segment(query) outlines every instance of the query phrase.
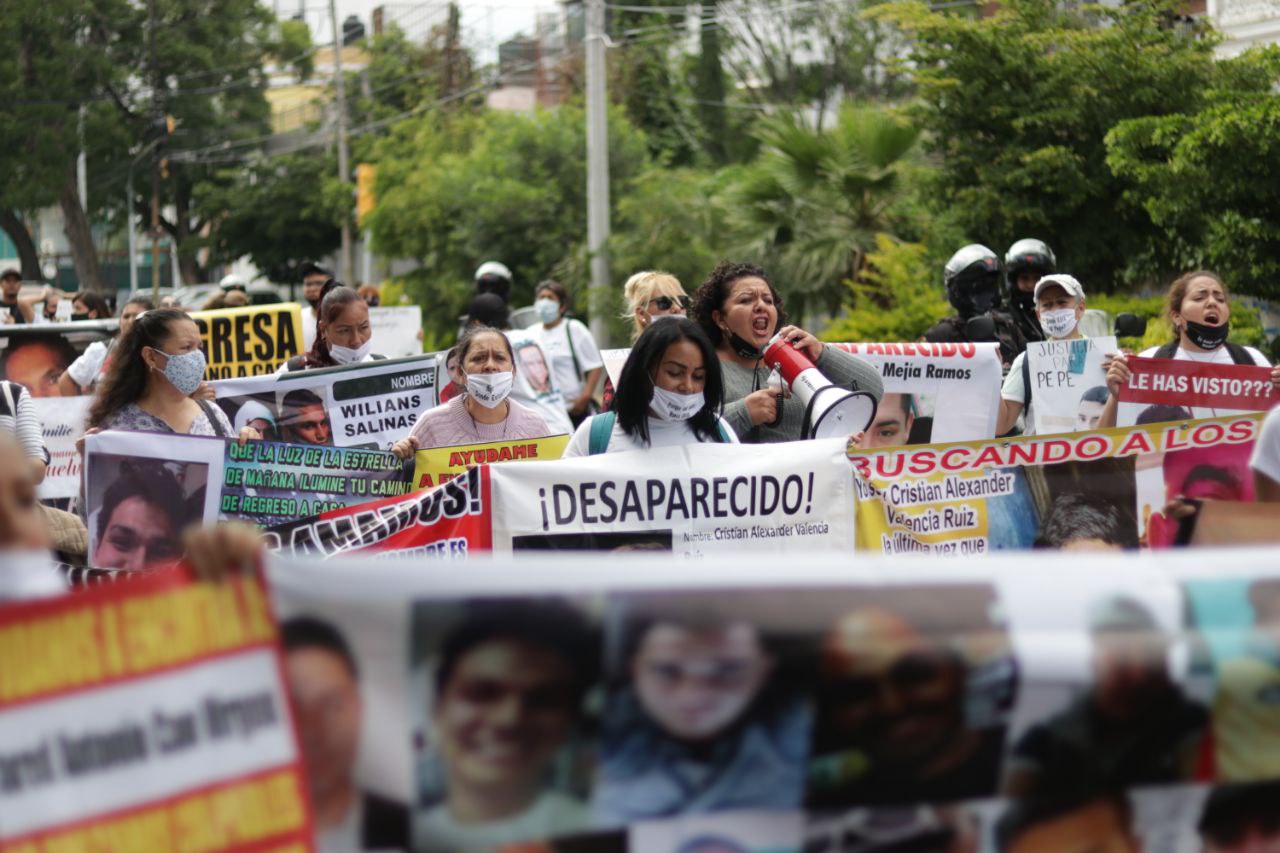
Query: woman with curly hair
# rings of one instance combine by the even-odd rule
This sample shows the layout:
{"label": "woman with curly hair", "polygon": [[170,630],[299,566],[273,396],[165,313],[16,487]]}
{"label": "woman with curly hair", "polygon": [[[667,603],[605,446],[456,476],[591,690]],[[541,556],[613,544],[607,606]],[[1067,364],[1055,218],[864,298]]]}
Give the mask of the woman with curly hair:
{"label": "woman with curly hair", "polygon": [[766,386],[770,370],[763,364],[763,351],[775,334],[805,354],[835,386],[870,393],[878,402],[884,391],[880,373],[864,360],[824,344],[802,328],[786,324],[783,300],[762,268],[746,263],[721,262],[694,294],[693,319],[704,329],[715,347],[723,372],[723,416],[744,443],[782,442],[803,439],[803,407],[780,400],[779,392]]}

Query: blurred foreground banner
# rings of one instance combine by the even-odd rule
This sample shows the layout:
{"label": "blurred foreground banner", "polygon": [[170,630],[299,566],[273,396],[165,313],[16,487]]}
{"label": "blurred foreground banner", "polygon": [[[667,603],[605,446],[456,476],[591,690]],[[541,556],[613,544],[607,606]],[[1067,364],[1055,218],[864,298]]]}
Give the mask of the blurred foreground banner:
{"label": "blurred foreground banner", "polygon": [[1280,841],[1274,810],[1280,791],[1280,568],[1270,550],[1140,554],[1045,554],[1033,563],[1009,554],[941,566],[929,557],[843,559],[798,552],[785,562],[726,557],[691,563],[649,554],[502,558],[443,573],[435,562],[270,559],[269,574],[303,743],[317,746],[307,759],[313,790],[341,789],[347,808],[316,807],[318,839],[332,841],[363,815],[365,849],[402,845],[421,851],[973,851],[1039,851],[1064,849],[1235,850],[1233,839]]}
{"label": "blurred foreground banner", "polygon": [[62,850],[176,850],[305,849],[310,837],[310,809],[276,643],[276,630],[261,583],[249,578],[217,586],[186,583],[174,572],[145,580],[104,586],[57,599],[0,607],[0,849],[17,851]]}

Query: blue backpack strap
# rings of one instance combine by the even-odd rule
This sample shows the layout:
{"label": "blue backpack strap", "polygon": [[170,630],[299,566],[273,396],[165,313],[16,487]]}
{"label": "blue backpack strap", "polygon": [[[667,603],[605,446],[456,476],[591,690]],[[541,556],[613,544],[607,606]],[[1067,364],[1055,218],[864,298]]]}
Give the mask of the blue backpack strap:
{"label": "blue backpack strap", "polygon": [[616,412],[605,412],[591,417],[591,424],[589,430],[589,442],[588,455],[597,455],[606,452],[608,447],[616,417]]}
{"label": "blue backpack strap", "polygon": [[721,443],[731,443],[726,427],[723,421],[717,418],[716,424],[719,441]]}
{"label": "blue backpack strap", "polygon": [[1028,409],[1030,405],[1032,396],[1032,389],[1031,376],[1029,364],[1029,354],[1024,350],[1022,357],[1022,377],[1024,385],[1024,392],[1025,396],[1024,403],[1024,412]]}

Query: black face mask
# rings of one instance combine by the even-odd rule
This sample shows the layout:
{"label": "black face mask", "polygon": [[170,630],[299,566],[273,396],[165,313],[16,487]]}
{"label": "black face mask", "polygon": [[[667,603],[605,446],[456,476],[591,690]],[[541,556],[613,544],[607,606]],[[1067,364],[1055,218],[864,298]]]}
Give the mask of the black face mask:
{"label": "black face mask", "polygon": [[1014,305],[1026,312],[1030,313],[1034,313],[1035,306],[1034,293],[1023,291],[1015,285],[1012,292],[1012,300]]}
{"label": "black face mask", "polygon": [[763,357],[763,351],[733,332],[731,330],[728,334],[728,341],[730,346],[739,357],[750,359],[758,360]]}
{"label": "black face mask", "polygon": [[969,289],[962,297],[963,304],[956,306],[963,317],[986,314],[995,306],[997,293],[994,286],[983,285],[978,287]]}
{"label": "black face mask", "polygon": [[71,318],[72,321],[81,321],[90,319],[88,313],[72,313]]}
{"label": "black face mask", "polygon": [[1229,321],[1217,326],[1206,325],[1185,319],[1185,334],[1192,343],[1205,350],[1215,350],[1226,342],[1229,332]]}

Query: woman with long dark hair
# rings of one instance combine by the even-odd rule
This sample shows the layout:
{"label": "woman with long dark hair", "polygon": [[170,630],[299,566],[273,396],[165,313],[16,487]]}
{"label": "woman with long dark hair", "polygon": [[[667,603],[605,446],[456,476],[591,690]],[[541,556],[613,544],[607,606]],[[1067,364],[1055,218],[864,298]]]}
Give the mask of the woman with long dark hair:
{"label": "woman with long dark hair", "polygon": [[306,353],[289,359],[278,372],[287,372],[366,362],[385,358],[372,353],[372,334],[367,303],[356,291],[331,278],[322,287],[316,314],[316,333],[311,349]]}
{"label": "woman with long dark hair", "polygon": [[878,371],[864,360],[825,344],[803,329],[786,323],[783,298],[762,268],[750,264],[721,262],[695,293],[692,316],[712,341],[724,372],[724,417],[746,444],[801,440],[805,410],[799,404],[780,402],[780,391],[768,387],[769,369],[763,365],[763,352],[775,334],[804,354],[833,385],[853,391],[868,391],[878,402],[883,394],[883,383]]}
{"label": "woman with long dark hair", "polygon": [[721,366],[709,338],[697,324],[684,318],[649,324],[637,340],[621,371],[611,412],[591,416],[579,426],[564,453],[564,458],[696,443],[737,443],[737,438],[729,424],[718,415],[722,390]]}
{"label": "woman with long dark hair", "polygon": [[[192,398],[204,377],[206,362],[197,325],[184,313],[175,309],[159,309],[139,314],[114,348],[109,367],[89,412],[87,433],[112,429],[190,435],[233,437],[232,427],[225,414],[213,404]],[[261,438],[257,430],[246,426],[239,434],[240,440]]]}

